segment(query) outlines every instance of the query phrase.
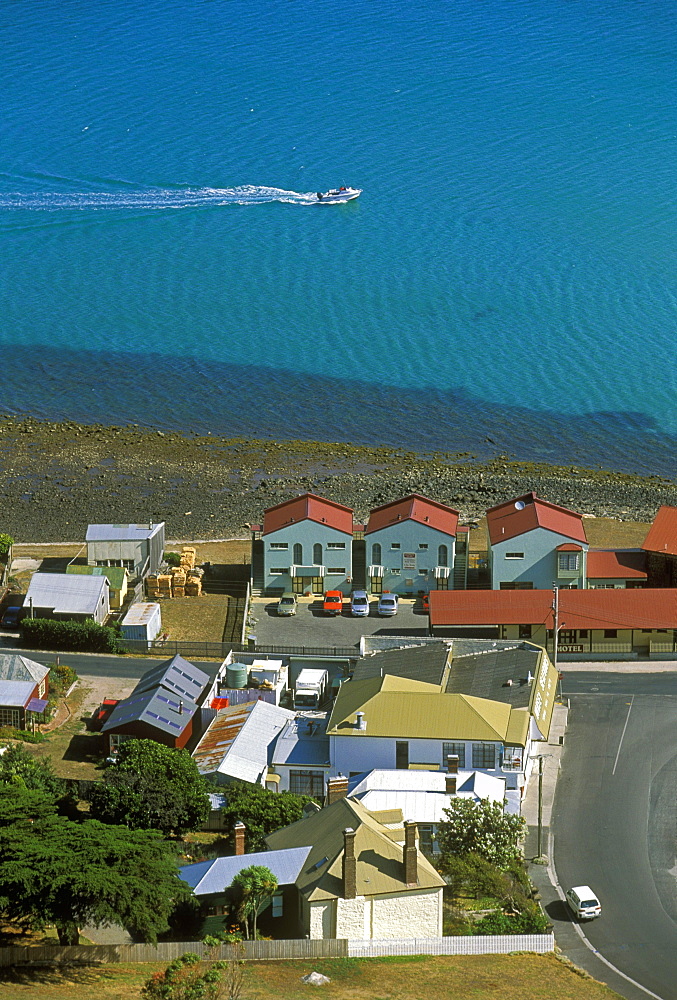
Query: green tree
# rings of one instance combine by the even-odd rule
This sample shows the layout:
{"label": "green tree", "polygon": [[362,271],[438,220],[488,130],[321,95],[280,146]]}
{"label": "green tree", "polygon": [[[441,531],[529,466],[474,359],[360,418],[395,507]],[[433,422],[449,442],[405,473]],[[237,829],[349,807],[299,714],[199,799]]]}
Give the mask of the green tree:
{"label": "green tree", "polygon": [[190,893],[189,887],[178,878],[176,857],[158,833],[150,831],[130,831],[123,827],[111,827],[93,820],[77,823],[60,816],[48,816],[33,823],[17,822],[0,830],[0,908],[9,919],[38,927],[50,923],[56,927],[62,945],[78,944],[80,927],[88,924],[117,923],[126,927],[134,937],[153,942],[168,926],[167,918],[175,904]]}
{"label": "green tree", "polygon": [[10,742],[5,744],[4,750],[0,756],[0,785],[5,784],[23,788],[40,790],[55,798],[61,798],[66,793],[66,783],[54,774],[50,761],[36,758],[32,753],[19,744]]}
{"label": "green tree", "polygon": [[7,533],[0,533],[0,559],[4,559],[8,554],[11,547],[14,543],[14,539]]}
{"label": "green tree", "polygon": [[174,833],[178,835],[198,829],[208,818],[210,807],[207,786],[189,752],[168,747],[151,740],[129,740],[122,744],[116,762],[108,767],[101,782],[94,786],[90,794],[90,810],[92,817],[107,823],[127,825],[130,829],[156,829],[166,834]]}
{"label": "green tree", "polygon": [[20,785],[4,784],[0,786],[0,829],[16,823],[32,824],[37,820],[41,820],[56,813],[57,807],[52,796],[41,789],[30,789]]}
{"label": "green tree", "polygon": [[526,823],[522,817],[504,813],[501,803],[482,800],[477,803],[470,799],[454,799],[444,812],[447,818],[440,823],[438,829],[438,840],[442,855],[440,866],[444,871],[445,859],[451,856],[462,856],[473,853],[491,862],[501,869],[507,869],[513,861],[521,857],[520,842],[526,829]]}
{"label": "green tree", "polygon": [[238,899],[238,918],[244,923],[247,939],[250,935],[250,923],[251,921],[252,937],[256,940],[258,915],[266,902],[271,899],[278,887],[277,877],[265,866],[253,865],[240,871],[233,879],[231,886],[235,889]]}
{"label": "green tree", "polygon": [[234,849],[233,831],[235,823],[242,821],[246,827],[246,849],[252,851],[265,849],[265,838],[270,834],[303,818],[303,806],[315,800],[307,796],[302,796],[289,792],[276,793],[268,791],[259,785],[243,782],[232,782],[227,787],[227,802],[222,811],[226,827],[230,832],[228,836],[228,845],[231,851]]}

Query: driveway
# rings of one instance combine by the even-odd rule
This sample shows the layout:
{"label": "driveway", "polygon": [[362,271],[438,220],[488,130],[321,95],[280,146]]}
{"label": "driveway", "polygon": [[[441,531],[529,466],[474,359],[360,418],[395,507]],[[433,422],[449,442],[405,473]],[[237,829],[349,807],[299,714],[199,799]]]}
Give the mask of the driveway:
{"label": "driveway", "polygon": [[357,645],[363,635],[404,636],[428,636],[428,615],[423,613],[420,602],[409,599],[400,599],[398,613],[392,617],[379,617],[376,612],[377,599],[372,597],[369,617],[351,617],[349,609],[349,601],[345,599],[343,613],[335,618],[322,613],[322,597],[312,598],[299,598],[297,615],[286,618],[276,616],[277,600],[268,598],[256,598],[252,600],[250,615],[255,621],[254,630],[259,645],[300,646],[323,648],[328,647],[351,647]]}

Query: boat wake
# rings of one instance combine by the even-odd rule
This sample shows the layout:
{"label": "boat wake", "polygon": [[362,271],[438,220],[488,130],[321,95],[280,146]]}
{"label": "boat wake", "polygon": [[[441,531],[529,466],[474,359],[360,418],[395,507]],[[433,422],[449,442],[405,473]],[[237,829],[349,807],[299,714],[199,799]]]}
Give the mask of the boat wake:
{"label": "boat wake", "polygon": [[123,210],[164,210],[233,205],[247,206],[278,202],[304,206],[318,203],[315,192],[300,193],[272,187],[246,185],[232,188],[150,188],[139,190],[94,191],[74,192],[16,192],[0,193],[0,210],[44,211],[49,212],[68,210],[108,211]]}

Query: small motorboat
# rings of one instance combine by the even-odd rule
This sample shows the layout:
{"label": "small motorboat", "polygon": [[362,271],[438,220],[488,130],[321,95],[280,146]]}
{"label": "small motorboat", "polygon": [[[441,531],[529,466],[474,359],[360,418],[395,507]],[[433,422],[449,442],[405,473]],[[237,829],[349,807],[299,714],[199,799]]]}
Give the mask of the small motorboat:
{"label": "small motorboat", "polygon": [[317,192],[316,195],[319,203],[344,203],[348,201],[356,199],[362,193],[362,189],[357,189],[343,186],[337,189],[333,189],[326,192]]}

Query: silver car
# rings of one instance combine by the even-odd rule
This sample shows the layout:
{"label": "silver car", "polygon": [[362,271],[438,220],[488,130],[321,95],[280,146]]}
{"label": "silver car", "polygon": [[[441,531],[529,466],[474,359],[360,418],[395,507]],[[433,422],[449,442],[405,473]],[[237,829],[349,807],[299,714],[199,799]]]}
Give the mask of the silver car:
{"label": "silver car", "polygon": [[291,616],[296,614],[298,605],[296,595],[290,592],[284,592],[280,598],[277,607],[277,616]]}
{"label": "silver car", "polygon": [[399,603],[398,594],[387,592],[382,594],[379,600],[377,609],[379,616],[392,616],[397,614]]}
{"label": "silver car", "polygon": [[369,599],[365,590],[355,590],[351,596],[351,603],[350,605],[351,615],[360,617],[369,615],[370,609]]}

